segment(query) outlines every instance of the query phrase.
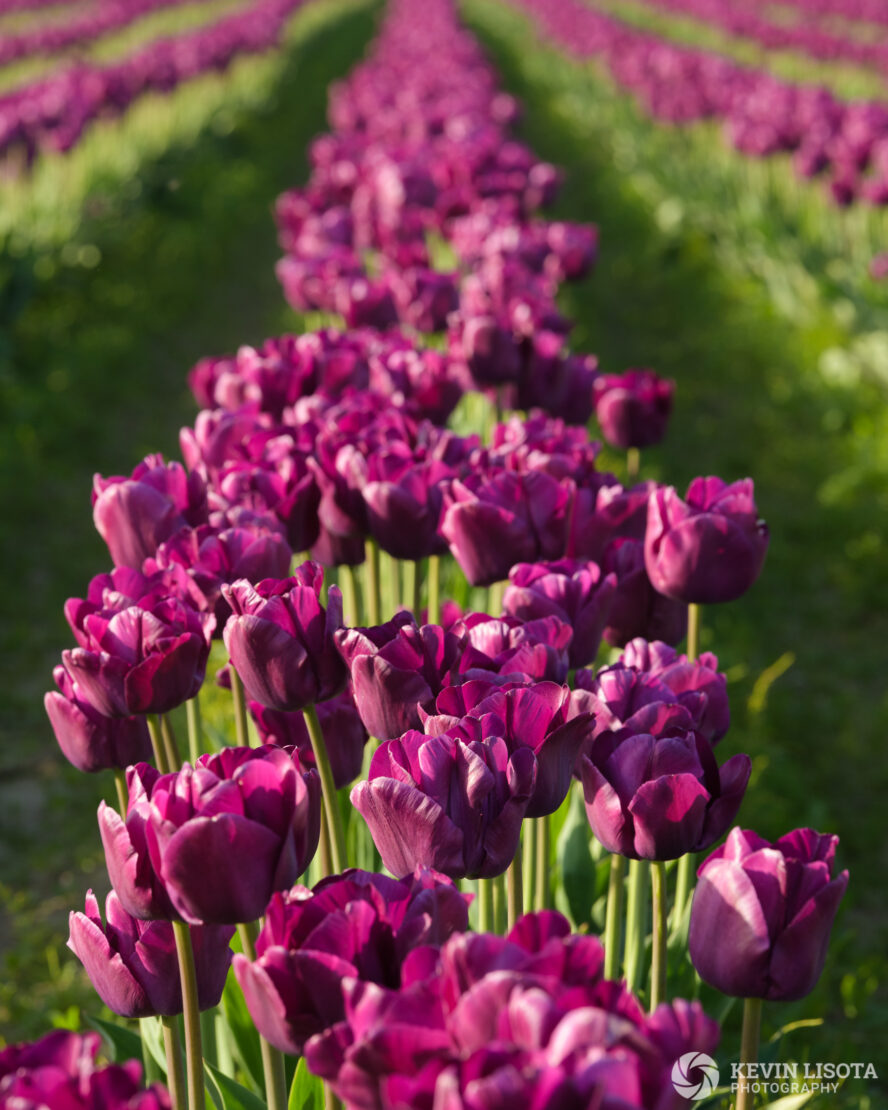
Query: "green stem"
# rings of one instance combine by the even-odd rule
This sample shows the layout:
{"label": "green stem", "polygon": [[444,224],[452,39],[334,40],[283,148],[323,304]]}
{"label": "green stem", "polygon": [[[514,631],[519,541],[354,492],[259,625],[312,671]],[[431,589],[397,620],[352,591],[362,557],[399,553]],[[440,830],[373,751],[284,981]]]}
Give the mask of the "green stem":
{"label": "green stem", "polygon": [[322,873],[321,877],[326,878],[335,872],[332,865],[331,842],[331,837],[326,808],[322,805],[318,854],[318,862]]}
{"label": "green stem", "polygon": [[652,889],[653,917],[650,1007],[651,1014],[661,1003],[666,1001],[667,972],[667,906],[665,864],[660,861],[653,861],[650,866]]}
{"label": "green stem", "polygon": [[324,1082],[325,1110],[342,1110],[343,1105],[340,1099],[334,1093],[329,1083]]}
{"label": "green stem", "polygon": [[119,768],[115,768],[114,773],[115,787],[121,816],[125,819],[127,814],[128,806],[128,791],[125,772]]}
{"label": "green stem", "polygon": [[491,879],[493,890],[493,931],[500,935],[504,934],[506,930],[506,900],[504,875],[500,874]]}
{"label": "green stem", "polygon": [[390,619],[398,609],[401,601],[401,586],[400,561],[391,556],[388,552],[382,552],[386,566],[385,581],[387,585],[385,597],[385,607],[386,619]]}
{"label": "green stem", "polygon": [[677,936],[685,917],[688,901],[692,893],[696,857],[695,853],[688,852],[678,860],[676,868],[676,885],[672,916],[672,925],[671,932],[673,937]]}
{"label": "green stem", "polygon": [[188,925],[181,921],[172,921],[179,965],[182,990],[189,1110],[205,1110],[205,1099],[200,1017],[196,974],[191,934]]}
{"label": "green stem", "polygon": [[700,606],[695,603],[689,603],[688,608],[687,655],[688,661],[692,662],[697,659],[699,652],[700,618]]}
{"label": "green stem", "polygon": [[418,561],[406,560],[402,564],[402,578],[403,584],[402,607],[408,609],[413,613],[416,620],[420,624],[421,612],[421,578]]}
{"label": "green stem", "polygon": [[201,716],[199,698],[199,694],[186,702],[189,759],[192,765],[196,765],[198,758],[203,752]]}
{"label": "green stem", "polygon": [[532,912],[534,908],[534,899],[536,891],[537,845],[538,830],[536,821],[531,819],[523,822],[522,833],[524,856],[524,912]]}
{"label": "green stem", "polygon": [[550,826],[548,817],[540,817],[535,820],[537,841],[536,864],[535,910],[543,910],[549,908],[550,884],[549,868],[550,864]]}
{"label": "green stem", "polygon": [[349,627],[355,627],[358,623],[358,615],[357,592],[354,571],[350,565],[344,564],[338,568],[339,582],[343,598],[343,617],[345,625]]}
{"label": "green stem", "polygon": [[639,986],[646,935],[646,893],[648,885],[648,866],[646,861],[640,860],[630,860],[627,901],[627,921],[624,963],[625,979],[630,990],[637,992]]}
{"label": "green stem", "polygon": [[238,747],[250,747],[245,691],[242,682],[233,664],[229,663],[229,671],[235,722],[236,742]]}
{"label": "green stem", "polygon": [[627,451],[626,469],[627,473],[627,477],[630,482],[634,483],[638,476],[640,468],[640,452],[638,448],[630,447]]}
{"label": "green stem", "polygon": [[523,912],[523,894],[522,849],[520,843],[507,873],[507,928],[510,932]]}
{"label": "green stem", "polygon": [[503,596],[508,582],[504,580],[492,584],[488,589],[488,611],[490,616],[497,617],[501,616],[503,605]]}
{"label": "green stem", "polygon": [[171,1095],[172,1110],[187,1110],[185,1075],[183,1064],[181,1040],[179,1033],[177,1016],[162,1016],[161,1020],[167,1069],[167,1077],[166,1084]]}
{"label": "green stem", "polygon": [[440,604],[440,555],[431,555],[428,564],[428,610],[427,619],[429,624],[439,625],[441,617]]}
{"label": "green stem", "polygon": [[161,732],[159,715],[150,714],[146,717],[156,767],[161,774],[169,773],[170,769]]}
{"label": "green stem", "polygon": [[347,857],[344,832],[332,771],[320,723],[314,706],[307,706],[303,712],[321,782],[323,802],[329,828],[332,869],[334,873],[340,873],[345,869]]}
{"label": "green stem", "polygon": [[216,1009],[201,1011],[201,1028],[204,1059],[208,1061],[215,1066],[219,1066],[216,1030]]}
{"label": "green stem", "polygon": [[373,540],[367,539],[365,547],[365,561],[364,565],[365,581],[365,602],[367,626],[377,626],[380,622],[380,601],[379,548]]}
{"label": "green stem", "polygon": [[762,1000],[757,998],[747,998],[744,1002],[744,1007],[741,1039],[740,1064],[736,1110],[750,1110],[754,1107],[755,1097],[750,1085],[749,1066],[757,1063],[761,1021]]}
{"label": "green stem", "polygon": [[478,884],[479,914],[478,932],[487,933],[493,931],[493,912],[494,908],[493,903],[493,879],[479,879]]}
{"label": "green stem", "polygon": [[174,731],[167,715],[162,713],[159,717],[161,728],[161,732],[169,766],[171,771],[178,771],[182,765],[182,761],[179,752]]}
{"label": "green stem", "polygon": [[626,862],[625,857],[613,853],[610,861],[605,930],[605,952],[604,975],[606,979],[614,980],[618,978],[620,963],[620,937],[624,902]]}
{"label": "green stem", "polygon": [[[260,1036],[260,1048],[264,1075],[268,1110],[287,1110],[288,1101],[284,1061],[282,1052]],[[237,928],[244,954],[253,963],[256,959],[256,951],[255,942],[258,935],[258,926],[256,922],[238,924]]]}

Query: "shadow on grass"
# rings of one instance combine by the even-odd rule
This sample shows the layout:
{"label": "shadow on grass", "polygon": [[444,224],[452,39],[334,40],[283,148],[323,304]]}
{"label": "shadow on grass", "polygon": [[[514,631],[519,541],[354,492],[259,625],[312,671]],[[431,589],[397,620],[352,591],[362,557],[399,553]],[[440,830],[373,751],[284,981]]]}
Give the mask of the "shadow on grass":
{"label": "shadow on grass", "polygon": [[5,585],[0,609],[0,949],[5,950],[0,982],[0,1041],[36,1035],[48,1028],[51,1010],[95,1001],[68,963],[59,969],[65,911],[82,906],[89,871],[105,885],[94,811],[103,792],[114,795],[107,776],[82,776],[62,761],[43,711],[42,699],[61,649],[72,642],[61,608],[68,595],[82,596],[91,576],[108,568],[107,550],[93,528],[89,503],[92,473],[127,473],[149,451],[177,455],[177,429],[194,418],[195,406],[186,389],[185,373],[200,356],[229,352],[293,326],[272,270],[278,253],[271,208],[277,193],[306,177],[306,150],[313,136],[325,129],[326,87],[354,64],[373,30],[373,12],[364,7],[327,23],[297,44],[272,101],[261,114],[238,117],[220,114],[193,147],[170,150],[115,197],[95,198],[80,241],[62,253],[98,265],[60,265],[58,259],[20,259],[16,281],[0,310],[7,318],[0,370],[0,502],[3,506],[0,559]]}
{"label": "shadow on grass", "polygon": [[[609,372],[646,364],[677,381],[676,408],[667,443],[643,459],[645,473],[683,489],[696,474],[755,478],[757,502],[771,529],[771,546],[761,579],[746,597],[730,605],[705,609],[703,646],[716,652],[729,675],[733,726],[720,747],[721,758],[745,750],[754,758],[754,779],[740,813],[740,823],[772,839],[801,824],[841,834],[840,864],[851,868],[851,886],[818,996],[796,1006],[773,1007],[767,1018],[778,1025],[806,1015],[839,1011],[840,998],[847,1020],[797,1034],[787,1050],[814,1060],[879,1060],[888,1030],[888,1013],[872,994],[885,976],[885,870],[888,863],[882,808],[888,787],[888,763],[882,754],[888,719],[885,678],[888,631],[888,576],[874,491],[842,480],[864,449],[869,405],[884,405],[884,397],[868,385],[851,394],[829,387],[817,375],[817,335],[791,330],[772,310],[761,286],[723,270],[707,237],[693,232],[664,233],[631,178],[616,171],[610,154],[614,137],[596,128],[593,82],[581,69],[531,43],[522,23],[491,4],[468,2],[463,10],[498,68],[504,86],[523,100],[525,113],[521,133],[539,155],[567,169],[567,179],[555,213],[567,219],[597,222],[601,230],[601,259],[591,279],[566,291],[562,304],[576,323],[572,341],[578,349],[594,351]],[[581,96],[587,112],[580,122],[560,109],[564,94]],[[765,670],[792,652],[792,666],[768,688]]]}

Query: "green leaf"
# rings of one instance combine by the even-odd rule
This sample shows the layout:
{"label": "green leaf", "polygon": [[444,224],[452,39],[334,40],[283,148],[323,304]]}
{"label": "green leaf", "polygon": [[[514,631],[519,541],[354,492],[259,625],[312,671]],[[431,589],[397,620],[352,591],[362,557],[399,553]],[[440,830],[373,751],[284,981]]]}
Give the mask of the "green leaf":
{"label": "green leaf", "polygon": [[324,1110],[324,1093],[322,1081],[309,1073],[303,1056],[298,1061],[289,1094],[288,1105],[288,1110]]}
{"label": "green leaf", "polygon": [[264,1091],[261,1051],[259,1035],[249,1014],[240,988],[234,975],[229,973],[220,1004],[220,1010],[223,1016],[232,1055],[243,1070],[244,1077],[254,1091],[260,1092]]}
{"label": "green leaf", "polygon": [[167,1069],[163,1030],[161,1019],[157,1017],[140,1019],[140,1031],[142,1040],[152,1058],[161,1069],[161,1073],[165,1076]]}
{"label": "green leaf", "polygon": [[95,1017],[86,1016],[87,1023],[100,1034],[110,1050],[112,1062],[118,1063],[131,1059],[142,1060],[142,1040],[134,1031],[119,1024]]}
{"label": "green leaf", "polygon": [[812,1091],[786,1096],[766,1105],[762,1110],[797,1110],[804,1105],[812,1098],[816,1092]]}
{"label": "green leaf", "polygon": [[570,808],[557,842],[557,856],[564,895],[572,922],[577,927],[590,922],[596,894],[596,867],[590,851],[590,830],[579,791],[573,791],[570,797]]}
{"label": "green leaf", "polygon": [[256,1094],[227,1076],[207,1061],[203,1062],[210,1092],[214,1104],[222,1110],[267,1110],[265,1101]]}

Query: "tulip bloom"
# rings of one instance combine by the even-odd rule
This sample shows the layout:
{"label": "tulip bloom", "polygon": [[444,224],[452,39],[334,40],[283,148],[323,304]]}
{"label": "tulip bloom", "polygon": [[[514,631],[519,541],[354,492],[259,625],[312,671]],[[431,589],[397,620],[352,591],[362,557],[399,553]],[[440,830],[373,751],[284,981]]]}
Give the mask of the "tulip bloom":
{"label": "tulip bloom", "polygon": [[503,612],[524,621],[550,616],[557,617],[572,628],[573,634],[569,650],[569,663],[571,668],[583,667],[593,662],[596,657],[617,582],[615,574],[603,575],[597,564],[566,559],[554,562],[516,565],[509,573],[509,585],[503,597]]}
{"label": "tulip bloom", "polygon": [[346,669],[332,639],[342,623],[342,597],[337,587],[330,587],[326,611],[320,600],[324,572],[317,563],[308,562],[300,566],[293,577],[281,580],[267,579],[254,586],[244,579],[221,589],[233,612],[222,633],[226,648],[249,696],[263,705],[282,711],[294,711],[335,696],[345,685]]}
{"label": "tulip bloom", "polygon": [[420,724],[420,708],[430,709],[437,694],[452,681],[462,654],[465,638],[434,625],[417,626],[409,614],[400,612],[394,619],[380,626],[342,630],[335,634],[336,644],[351,673],[356,705],[369,734],[381,740],[393,739]]}
{"label": "tulip bloom", "polygon": [[151,759],[151,743],[146,722],[143,717],[105,717],[94,708],[63,666],[57,666],[52,673],[60,692],[53,691],[46,694],[44,700],[45,708],[60,748],[69,762],[79,770],[90,773],[110,768],[124,769],[130,764]]}
{"label": "tulip bloom", "polygon": [[549,616],[524,622],[510,615],[499,618],[482,613],[469,613],[462,616],[452,626],[453,633],[466,636],[465,648],[459,663],[459,673],[472,677],[483,677],[485,672],[516,676],[520,679],[545,679],[560,683],[566,679],[569,667],[568,650],[573,634],[569,625],[557,617]]}
{"label": "tulip bloom", "polygon": [[351,802],[366,820],[386,868],[397,877],[410,874],[419,866],[430,867],[454,878],[489,878],[503,873],[513,859],[519,843],[521,823],[533,795],[538,762],[530,748],[522,747],[510,754],[505,740],[497,737],[466,742],[446,734],[430,737],[411,731],[378,747],[371,762],[369,780],[357,784],[351,791]]}
{"label": "tulip bloom", "polygon": [[[172,925],[165,921],[142,921],[126,913],[113,889],[106,898],[106,925],[102,923],[96,898],[91,890],[86,895],[85,913],[72,912],[69,916],[69,947],[80,960],[102,1001],[115,1013],[128,1018],[180,1014],[183,1010],[179,968]],[[195,926],[191,930],[197,981],[199,1009],[206,1011],[220,1002],[232,955],[229,945],[235,930],[233,926]]]}
{"label": "tulip bloom", "polygon": [[705,604],[730,601],[742,595],[757,580],[766,555],[769,536],[767,526],[758,516],[753,497],[753,482],[749,478],[729,485],[715,477],[693,479],[683,502],[672,487],[656,489],[648,504],[648,520],[645,538],[645,564],[654,588],[667,596],[689,603]]}
{"label": "tulip bloom", "polygon": [[147,713],[165,713],[195,696],[203,683],[214,619],[171,597],[145,608],[135,605],[117,612],[104,610],[87,615],[82,622],[87,646],[63,651],[62,661],[71,678],[100,713],[110,717],[123,717]]}
{"label": "tulip bloom", "polygon": [[4,1106],[39,1107],[43,1110],[170,1110],[171,1102],[167,1091],[159,1082],[146,1089],[141,1088],[142,1066],[136,1059],[99,1068],[95,1062],[102,1044],[97,1033],[79,1034],[61,1030],[56,1030],[31,1044],[13,1044],[0,1051],[0,1101]]}
{"label": "tulip bloom", "polygon": [[596,415],[605,439],[611,446],[622,449],[647,447],[657,443],[664,437],[673,402],[674,382],[661,378],[650,369],[628,370],[624,375],[600,375],[592,386]]}
{"label": "tulip bloom", "polygon": [[685,655],[681,655],[666,643],[634,639],[626,647],[621,657],[621,662],[653,677],[670,689],[683,704],[689,704],[686,694],[701,694],[704,700],[696,706],[688,705],[693,711],[694,729],[714,744],[727,733],[730,722],[730,712],[726,676],[718,670],[718,658],[711,652],[701,653],[693,662]]}
{"label": "tulip bloom", "polygon": [[523,474],[503,470],[489,475],[471,475],[464,480],[454,479],[444,490],[444,510],[439,528],[471,585],[486,586],[506,578],[512,565],[559,558],[563,552],[571,492],[566,482],[560,482],[540,469]]}
{"label": "tulip bloom", "polygon": [[317,848],[320,834],[320,784],[316,771],[302,772],[296,756],[283,749],[264,747],[259,749],[227,748],[216,755],[201,757],[194,768],[187,763],[179,773],[161,776],[152,786],[145,833],[151,865],[180,916],[189,923],[232,924],[252,921],[261,916],[272,893],[292,885],[309,864]]}
{"label": "tulip bloom", "polygon": [[345,1019],[341,983],[347,978],[399,987],[402,962],[412,950],[422,946],[439,946],[453,933],[468,930],[468,896],[461,895],[446,877],[424,869],[401,881],[363,871],[351,870],[318,883],[311,891],[301,886],[272,896],[256,946],[257,960],[253,962],[238,954],[233,968],[256,1026],[267,1040],[285,1053],[302,1054],[307,1039]]}
{"label": "tulip bloom", "polygon": [[815,986],[824,966],[832,924],[848,882],[848,870],[832,877],[838,837],[798,828],[772,844],[751,831],[734,828],[725,843],[700,865],[690,920],[689,953],[696,970],[704,980],[724,993],[738,997],[790,1001],[805,997]]}
{"label": "tulip bloom", "polygon": [[207,518],[206,485],[200,474],[194,470],[188,474],[179,462],[165,463],[161,455],[150,455],[136,467],[130,478],[117,477],[105,478],[95,474],[93,494],[93,514],[96,528],[107,544],[114,565],[139,569],[144,559],[154,554],[159,545],[181,527],[205,523]]}
{"label": "tulip bloom", "polygon": [[674,644],[684,639],[687,629],[688,605],[657,592],[651,583],[645,566],[643,541],[617,537],[608,544],[601,561],[602,571],[616,576],[616,585],[602,638],[612,646],[621,647],[637,637]]}
{"label": "tulip bloom", "polygon": [[[555,812],[567,796],[573,771],[581,746],[592,738],[595,723],[592,714],[580,712],[575,696],[568,687],[551,682],[535,682],[521,687],[511,683],[501,687],[475,679],[462,687],[451,688],[442,692],[437,701],[438,715],[424,715],[424,730],[427,735],[445,734],[468,741],[494,736],[503,737],[511,754],[528,747],[535,754],[538,767],[535,788],[526,812],[527,817],[541,817]],[[461,702],[472,702],[457,717],[442,711],[442,707]]]}
{"label": "tulip bloom", "polygon": [[726,832],[739,810],[752,768],[748,755],[737,754],[719,768],[707,741],[693,733],[655,737],[649,734],[626,734],[626,730],[599,733],[582,757],[579,766],[588,817],[595,837],[610,851],[632,859],[667,861],[709,847]]}

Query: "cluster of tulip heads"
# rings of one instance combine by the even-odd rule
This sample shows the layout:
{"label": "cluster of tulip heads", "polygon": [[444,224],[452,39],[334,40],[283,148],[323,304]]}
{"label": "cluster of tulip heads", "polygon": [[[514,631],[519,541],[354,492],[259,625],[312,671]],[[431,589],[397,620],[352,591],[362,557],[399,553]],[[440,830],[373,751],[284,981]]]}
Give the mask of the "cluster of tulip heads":
{"label": "cluster of tulip heads", "polygon": [[[186,466],[151,455],[127,477],[95,478],[93,516],[115,566],[65,606],[76,646],[64,652],[45,705],[63,753],[84,772],[115,768],[120,806],[100,805],[98,822],[112,888],[103,915],[92,891],[70,922],[70,943],[108,1007],[124,1017],[162,1019],[173,1110],[201,1110],[204,1096],[200,1013],[218,1005],[231,967],[261,1042],[270,1110],[287,1107],[282,1054],[299,1055],[348,1107],[578,1110],[603,1104],[659,1109],[679,1104],[670,1069],[684,1052],[714,1052],[720,1031],[698,1004],[666,997],[666,862],[677,860],[673,922],[686,920],[696,860],[732,828],[751,774],[749,757],[715,758],[730,721],[725,678],[714,655],[697,651],[699,606],[735,600],[757,580],[769,542],[748,481],[695,478],[684,497],[651,481],[625,485],[596,468],[597,445],[558,413],[579,386],[612,444],[636,452],[664,434],[673,388],[646,371],[611,377],[565,351],[554,299],[557,282],[587,265],[589,236],[535,216],[558,179],[506,132],[518,106],[500,94],[476,43],[459,28],[450,0],[396,0],[369,59],[331,97],[337,133],[315,143],[313,183],[278,207],[285,234],[301,245],[280,270],[292,296],[315,297],[328,276],[343,314],[375,314],[390,293],[400,327],[327,329],[199,363],[190,380],[204,410],[180,438]],[[833,877],[836,838],[800,829],[771,843],[736,827],[702,866],[690,916],[689,953],[703,979],[731,995],[774,1000],[802,997],[816,982],[847,873]],[[604,944],[550,908],[551,820],[575,794],[602,853],[612,852]],[[93,1079],[91,1039],[58,1039],[0,1054],[0,1092],[51,1088],[46,1105],[112,1106],[136,1104],[123,1078]],[[454,273],[446,350],[424,348],[410,329],[438,304],[425,244],[436,235],[469,261]],[[554,407],[494,423],[486,440],[443,427],[464,390],[475,386],[517,406],[540,391]],[[215,744],[200,724],[199,701],[212,646],[228,655],[216,681],[230,690],[237,745]],[[471,612],[439,597],[441,561],[451,553],[448,575],[489,591],[487,608]],[[651,980],[640,969],[648,938],[642,896],[649,874],[654,898]],[[186,704],[190,758],[183,765],[169,712]],[[177,1014],[184,1014],[187,1084],[180,1063]],[[602,642],[623,653],[596,670]],[[392,583],[381,603],[381,563]]]}

